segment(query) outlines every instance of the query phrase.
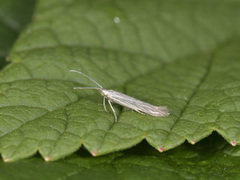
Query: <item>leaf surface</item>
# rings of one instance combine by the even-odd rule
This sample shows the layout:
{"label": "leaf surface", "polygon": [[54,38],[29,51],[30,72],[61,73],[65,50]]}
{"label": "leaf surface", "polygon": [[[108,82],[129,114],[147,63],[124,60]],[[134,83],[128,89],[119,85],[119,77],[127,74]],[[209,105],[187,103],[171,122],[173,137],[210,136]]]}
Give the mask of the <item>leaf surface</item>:
{"label": "leaf surface", "polygon": [[[59,159],[73,153],[83,145],[93,156],[101,155],[132,147],[145,139],[152,146],[160,152],[168,150],[178,146],[186,140],[194,144],[209,135],[215,130],[234,146],[240,142],[239,129],[239,115],[240,101],[239,96],[240,56],[237,50],[240,44],[238,30],[239,4],[234,1],[221,1],[218,5],[212,1],[193,2],[185,1],[180,2],[174,1],[128,1],[114,2],[109,0],[104,3],[84,1],[42,1],[38,4],[33,21],[21,35],[11,51],[10,58],[12,62],[0,73],[0,105],[1,111],[0,147],[2,155],[5,161],[12,161],[30,156],[39,151],[46,161]],[[102,97],[95,90],[85,90],[73,91],[73,87],[93,86],[91,82],[78,74],[68,73],[71,68],[84,72],[101,84],[105,88],[113,89],[155,105],[167,106],[171,114],[169,117],[161,118],[143,115],[115,105],[118,116],[118,122],[114,123],[113,113],[107,114],[102,105]],[[116,17],[120,18],[120,22],[116,23]],[[140,12],[148,12],[146,15]]]}
{"label": "leaf surface", "polygon": [[193,146],[187,143],[164,153],[158,153],[155,149],[150,147],[146,142],[144,142],[128,150],[123,151],[97,157],[92,157],[87,151],[83,149],[68,157],[54,162],[48,163],[44,162],[42,158],[38,156],[28,159],[10,163],[1,162],[0,167],[3,172],[1,175],[1,179],[5,180],[12,179],[17,179],[21,180],[32,179],[33,176],[35,180],[47,179],[45,180],[60,179],[111,179],[172,179],[212,179],[216,180],[223,179],[239,179],[239,157],[230,155],[231,154],[224,152],[230,147],[216,132],[214,134]]}

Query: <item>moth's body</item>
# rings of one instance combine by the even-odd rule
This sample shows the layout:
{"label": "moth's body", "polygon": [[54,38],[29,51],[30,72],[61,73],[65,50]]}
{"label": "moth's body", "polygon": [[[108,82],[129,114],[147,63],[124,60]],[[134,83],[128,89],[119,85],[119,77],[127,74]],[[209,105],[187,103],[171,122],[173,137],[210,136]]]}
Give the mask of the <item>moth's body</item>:
{"label": "moth's body", "polygon": [[153,105],[142,101],[127,95],[113,90],[105,89],[99,89],[100,93],[110,101],[134,110],[140,113],[144,114],[148,114],[153,116],[164,117],[169,115],[169,113],[166,107],[156,106]]}
{"label": "moth's body", "polygon": [[106,97],[108,100],[108,102],[113,112],[115,118],[115,122],[117,122],[117,116],[115,111],[111,103],[112,102],[113,102],[126,107],[142,114],[146,114],[154,116],[163,117],[165,117],[169,115],[168,109],[165,107],[159,106],[155,106],[150,104],[134,98],[130,96],[124,94],[113,90],[105,89],[98,83],[94,80],[85,74],[79,71],[74,70],[70,70],[70,72],[74,72],[79,73],[90,79],[93,82],[99,86],[100,87],[76,87],[73,89],[95,89],[99,90],[99,91],[103,97],[103,105],[106,112],[108,112],[105,101]]}

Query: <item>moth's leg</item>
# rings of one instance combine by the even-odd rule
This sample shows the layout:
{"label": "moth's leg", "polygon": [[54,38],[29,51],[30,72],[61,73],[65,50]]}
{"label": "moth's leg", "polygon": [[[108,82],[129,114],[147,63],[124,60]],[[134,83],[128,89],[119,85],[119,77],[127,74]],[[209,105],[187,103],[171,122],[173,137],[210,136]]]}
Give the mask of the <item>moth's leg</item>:
{"label": "moth's leg", "polygon": [[110,100],[108,100],[108,102],[113,112],[115,118],[115,122],[117,122],[117,116],[115,111],[112,105]]}
{"label": "moth's leg", "polygon": [[104,95],[103,100],[103,105],[106,112],[109,113],[109,112],[106,107],[105,99],[106,99]]}
{"label": "moth's leg", "polygon": [[133,110],[141,114],[146,115],[147,115],[147,114],[138,110]]}

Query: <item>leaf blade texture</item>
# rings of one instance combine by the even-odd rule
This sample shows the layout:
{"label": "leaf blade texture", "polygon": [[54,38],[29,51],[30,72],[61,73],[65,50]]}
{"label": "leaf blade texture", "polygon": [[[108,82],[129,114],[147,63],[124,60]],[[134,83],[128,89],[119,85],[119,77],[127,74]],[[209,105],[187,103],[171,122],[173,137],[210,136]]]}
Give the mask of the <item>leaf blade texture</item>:
{"label": "leaf blade texture", "polygon": [[[83,146],[94,156],[105,154],[129,148],[139,143],[144,139],[152,146],[160,152],[177,147],[186,140],[193,144],[210,135],[215,130],[224,137],[230,144],[235,145],[240,142],[239,129],[239,70],[239,55],[237,51],[239,44],[239,36],[237,19],[239,4],[236,8],[234,1],[225,4],[220,2],[216,8],[214,2],[206,2],[200,3],[184,1],[180,3],[163,1],[138,2],[130,1],[123,1],[113,4],[109,1],[105,4],[100,2],[92,3],[86,1],[39,1],[32,23],[24,30],[12,49],[10,56],[11,64],[1,71],[0,97],[1,119],[0,150],[5,161],[13,161],[31,156],[38,151],[47,161],[62,158],[74,152]],[[75,74],[67,73],[71,69],[79,70],[93,78],[105,88],[113,89],[155,105],[168,106],[171,116],[164,118],[145,116],[115,105],[120,120],[115,124],[113,114],[106,114],[102,105],[102,97],[95,91],[73,91],[72,88],[78,86],[89,86],[91,82]],[[146,16],[141,14],[142,10],[150,13]],[[119,23],[114,22],[115,17],[121,18]],[[218,9],[212,14],[212,7]],[[192,7],[196,9],[196,13],[192,13]],[[229,32],[224,27],[228,26]]]}

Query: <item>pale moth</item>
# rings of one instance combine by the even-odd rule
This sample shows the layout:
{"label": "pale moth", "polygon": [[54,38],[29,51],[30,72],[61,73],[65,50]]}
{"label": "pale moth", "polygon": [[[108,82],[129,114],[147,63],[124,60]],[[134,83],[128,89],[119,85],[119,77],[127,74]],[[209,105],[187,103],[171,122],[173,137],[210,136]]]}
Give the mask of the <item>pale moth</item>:
{"label": "pale moth", "polygon": [[115,118],[115,122],[117,122],[117,116],[115,111],[111,103],[113,102],[133,110],[139,113],[146,115],[148,114],[149,115],[160,117],[165,117],[169,115],[168,109],[165,107],[159,106],[155,106],[132,97],[116,91],[108,89],[104,89],[101,85],[91,78],[85,74],[79,71],[73,70],[68,71],[78,73],[83,75],[89,79],[97,85],[99,87],[74,87],[74,89],[97,89],[103,97],[103,105],[106,112],[108,113],[108,111],[106,107],[106,103],[105,102],[107,97],[107,99]]}

